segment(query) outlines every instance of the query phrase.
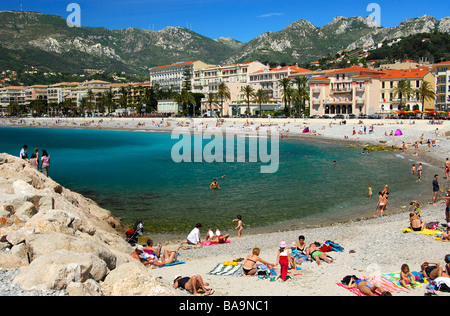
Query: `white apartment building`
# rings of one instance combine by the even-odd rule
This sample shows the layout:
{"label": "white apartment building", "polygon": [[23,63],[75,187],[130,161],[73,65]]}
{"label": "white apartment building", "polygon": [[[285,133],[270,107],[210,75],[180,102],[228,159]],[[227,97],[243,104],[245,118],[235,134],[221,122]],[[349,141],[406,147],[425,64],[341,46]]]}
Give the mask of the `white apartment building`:
{"label": "white apartment building", "polygon": [[450,61],[440,63],[434,64],[435,69],[434,73],[436,77],[436,107],[435,105],[437,111],[450,111]]}
{"label": "white apartment building", "polygon": [[210,67],[199,69],[194,72],[194,79],[193,92],[204,93],[205,95],[209,93],[216,93],[221,82],[227,83],[240,83],[247,84],[249,81],[249,74],[265,68],[263,64],[257,61],[252,62],[248,62],[223,65],[211,65]]}
{"label": "white apartment building", "polygon": [[68,99],[70,99],[74,102],[76,102],[76,96],[75,91],[78,86],[81,83],[75,82],[63,82],[59,83],[50,85],[47,89],[47,100],[49,104],[52,103],[56,103],[58,104]]}
{"label": "white apartment building", "polygon": [[7,86],[9,87],[0,88],[0,114],[2,115],[6,115],[7,113],[7,108],[9,104],[14,102],[18,104],[19,105],[24,105],[26,104],[25,99],[25,92],[26,88],[21,86]]}
{"label": "white apartment building", "polygon": [[167,65],[154,67],[150,69],[150,82],[153,87],[156,84],[158,84],[162,90],[170,90],[178,92],[181,92],[184,79],[184,74],[186,69],[189,69],[191,76],[191,90],[194,86],[194,73],[198,70],[213,66],[205,63],[201,61],[190,61],[188,62],[183,62]]}
{"label": "white apartment building", "polygon": [[249,83],[255,85],[259,85],[268,95],[272,99],[276,101],[281,101],[283,96],[282,93],[282,87],[279,83],[279,80],[289,77],[294,73],[303,72],[309,72],[309,70],[295,66],[287,66],[283,67],[279,66],[275,68],[270,68],[266,66],[262,69],[257,71],[250,74],[250,78]]}

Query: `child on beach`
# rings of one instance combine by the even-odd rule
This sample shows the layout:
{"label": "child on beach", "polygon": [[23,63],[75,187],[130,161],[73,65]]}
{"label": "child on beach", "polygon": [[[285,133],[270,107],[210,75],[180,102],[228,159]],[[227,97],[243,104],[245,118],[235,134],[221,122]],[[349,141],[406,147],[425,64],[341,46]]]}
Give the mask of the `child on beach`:
{"label": "child on beach", "polygon": [[37,170],[38,170],[39,166],[38,168],[38,157],[37,159],[36,154],[33,153],[31,156],[30,161],[31,166]]}
{"label": "child on beach", "polygon": [[238,237],[241,238],[242,236],[242,232],[243,228],[242,223],[242,217],[241,215],[237,215],[237,218],[233,220],[232,221],[232,222],[236,222],[237,221],[238,223],[235,229],[236,230],[237,228],[238,232]]}
{"label": "child on beach", "polygon": [[414,288],[415,286],[415,280],[416,282],[415,276],[411,273],[408,265],[407,264],[403,264],[401,268],[400,277],[400,284],[406,288],[408,284],[411,284],[411,287]]}
{"label": "child on beach", "polygon": [[414,203],[414,214],[420,218],[422,221],[422,216],[421,211],[419,207],[419,203],[415,202],[417,203]]}
{"label": "child on beach", "polygon": [[280,244],[280,248],[279,248],[276,261],[276,265],[280,264],[280,269],[281,269],[280,273],[280,277],[283,283],[286,279],[288,270],[289,263],[291,260],[290,253],[290,249],[287,248],[287,246],[286,242],[282,241]]}
{"label": "child on beach", "polygon": [[411,175],[414,175],[416,172],[416,168],[415,164],[412,164],[411,173]]}
{"label": "child on beach", "polygon": [[372,192],[372,188],[370,184],[368,184],[368,194],[369,198],[371,198],[373,194]]}

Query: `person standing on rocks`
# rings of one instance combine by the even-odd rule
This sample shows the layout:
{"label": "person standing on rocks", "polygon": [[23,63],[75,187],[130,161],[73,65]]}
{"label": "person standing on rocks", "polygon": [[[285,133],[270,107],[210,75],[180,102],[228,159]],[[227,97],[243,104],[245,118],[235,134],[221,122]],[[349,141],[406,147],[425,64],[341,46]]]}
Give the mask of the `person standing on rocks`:
{"label": "person standing on rocks", "polygon": [[46,150],[42,150],[41,167],[43,174],[48,177],[49,175],[50,160],[50,156],[48,154]]}
{"label": "person standing on rocks", "polygon": [[27,147],[27,145],[24,145],[20,152],[19,156],[21,159],[28,160]]}

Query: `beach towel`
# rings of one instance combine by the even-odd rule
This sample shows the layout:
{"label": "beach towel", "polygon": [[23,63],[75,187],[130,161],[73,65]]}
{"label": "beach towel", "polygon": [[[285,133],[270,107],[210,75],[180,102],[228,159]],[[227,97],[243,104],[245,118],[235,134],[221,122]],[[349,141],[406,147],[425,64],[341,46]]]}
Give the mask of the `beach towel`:
{"label": "beach towel", "polygon": [[201,246],[206,246],[215,245],[228,244],[232,242],[229,240],[228,240],[223,243],[214,243],[210,241],[205,241],[201,243],[203,245]]}
{"label": "beach towel", "polygon": [[166,264],[162,266],[157,266],[160,268],[164,267],[177,265],[179,264],[183,264],[186,262],[182,261],[176,261],[168,264]]}
{"label": "beach towel", "polygon": [[219,263],[207,274],[211,275],[226,276],[231,276],[238,277],[243,276],[243,263],[239,263],[239,264],[235,266],[223,265],[223,263]]}
{"label": "beach towel", "polygon": [[[395,284],[382,276],[375,276],[374,278],[373,276],[373,281],[379,282],[380,285],[383,290],[383,291],[387,291],[392,293],[402,291],[407,292],[406,290],[399,287]],[[365,296],[359,289],[355,288],[349,288],[345,285],[341,283],[337,283],[337,285],[342,287],[348,290],[354,294],[358,296]],[[369,276],[362,276],[364,277],[360,278],[365,280],[369,278]],[[374,296],[378,296],[380,295],[377,291]]]}
{"label": "beach towel", "polygon": [[425,229],[421,231],[414,231],[410,228],[403,228],[405,229],[401,229],[401,231],[409,232],[413,232],[425,235],[435,235],[439,233],[439,231],[427,229]]}
{"label": "beach towel", "polygon": [[[400,272],[395,272],[397,273],[382,274],[380,275],[390,281],[402,289],[404,289],[403,285],[401,285],[400,280]],[[421,272],[412,271],[414,272],[410,272],[415,276],[416,276],[416,280],[421,278],[420,276]],[[421,283],[417,281],[415,285],[415,287],[420,287],[424,286],[424,283]],[[408,289],[410,286],[411,285],[408,285]]]}

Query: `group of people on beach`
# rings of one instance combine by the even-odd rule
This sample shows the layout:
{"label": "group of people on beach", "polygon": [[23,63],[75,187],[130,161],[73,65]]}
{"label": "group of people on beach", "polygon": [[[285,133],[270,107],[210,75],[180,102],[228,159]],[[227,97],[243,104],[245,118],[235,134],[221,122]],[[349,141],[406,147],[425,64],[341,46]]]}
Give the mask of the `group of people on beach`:
{"label": "group of people on beach", "polygon": [[50,160],[50,156],[47,152],[46,150],[42,150],[42,155],[39,154],[39,152],[38,148],[34,148],[34,152],[29,157],[27,152],[28,146],[24,145],[20,151],[19,156],[22,159],[30,163],[31,166],[37,170],[41,170],[43,174],[48,177],[49,176]]}
{"label": "group of people on beach", "polygon": [[328,263],[332,263],[333,259],[327,255],[324,251],[321,250],[321,244],[317,242],[311,243],[308,247],[305,241],[305,236],[300,235],[297,242],[292,242],[289,247],[285,241],[280,242],[275,263],[271,263],[260,258],[260,248],[255,247],[250,255],[244,260],[243,271],[244,276],[252,276],[256,274],[258,269],[257,269],[260,264],[267,266],[271,271],[279,265],[280,267],[280,278],[282,282],[287,281],[289,270],[301,270],[301,263],[308,261],[314,261],[320,266],[322,261]]}

